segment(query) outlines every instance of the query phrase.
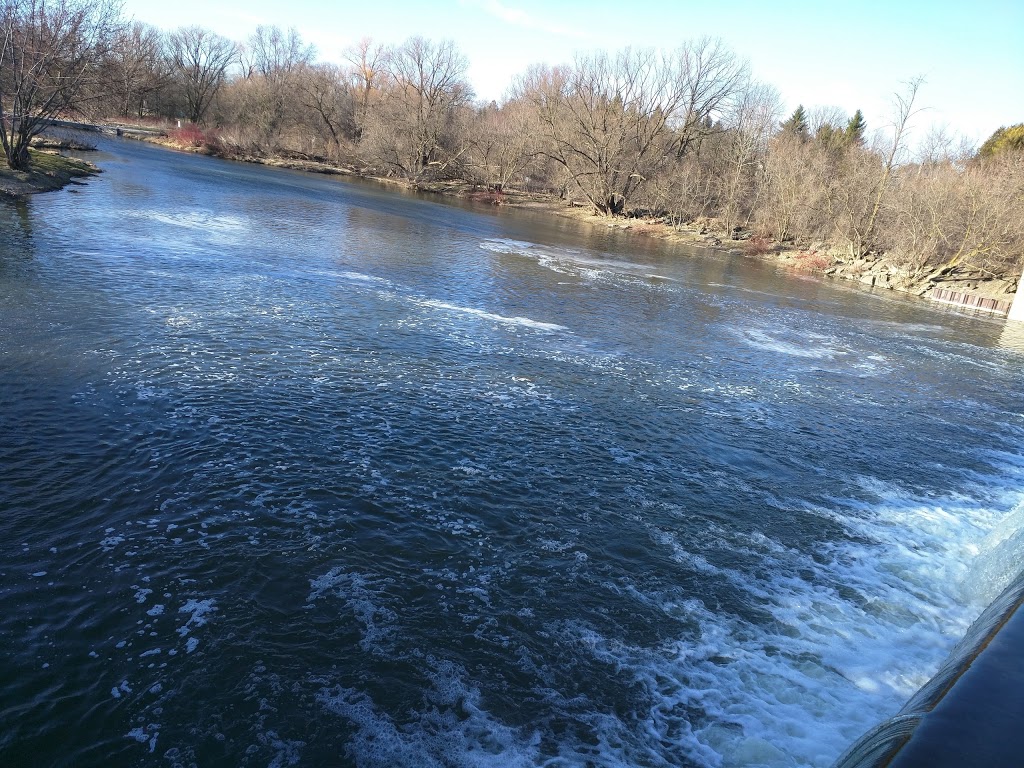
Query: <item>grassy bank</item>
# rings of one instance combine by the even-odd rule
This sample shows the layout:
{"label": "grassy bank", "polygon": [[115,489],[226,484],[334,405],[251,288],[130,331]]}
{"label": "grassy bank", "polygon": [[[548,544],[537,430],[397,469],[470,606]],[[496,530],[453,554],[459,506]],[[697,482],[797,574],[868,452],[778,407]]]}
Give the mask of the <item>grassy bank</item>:
{"label": "grassy bank", "polygon": [[60,189],[72,183],[78,183],[83,179],[100,172],[96,166],[86,161],[61,155],[55,152],[44,150],[31,150],[31,163],[29,171],[15,171],[4,166],[0,168],[0,194],[16,198],[38,193]]}

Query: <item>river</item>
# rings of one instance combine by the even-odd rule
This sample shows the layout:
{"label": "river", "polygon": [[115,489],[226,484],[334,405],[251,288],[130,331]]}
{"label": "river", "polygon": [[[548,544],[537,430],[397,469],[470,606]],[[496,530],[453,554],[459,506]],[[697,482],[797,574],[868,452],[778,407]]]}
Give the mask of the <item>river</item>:
{"label": "river", "polygon": [[472,208],[332,179],[192,156],[105,138],[95,158],[105,172],[84,185],[0,208],[0,761],[6,766],[652,766],[829,765],[859,734],[901,707],[1018,568],[1015,543],[1024,509],[1024,341],[997,320],[785,273],[743,257],[697,251],[525,212]]}

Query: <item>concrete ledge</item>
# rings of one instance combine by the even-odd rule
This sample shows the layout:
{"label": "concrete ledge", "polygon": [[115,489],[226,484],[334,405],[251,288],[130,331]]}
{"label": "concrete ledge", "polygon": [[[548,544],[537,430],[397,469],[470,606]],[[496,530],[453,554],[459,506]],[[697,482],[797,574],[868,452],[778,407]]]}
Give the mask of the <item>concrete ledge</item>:
{"label": "concrete ledge", "polygon": [[988,768],[1015,768],[1024,765],[1024,598],[1024,574],[1021,574],[981,615],[954,649],[933,678],[918,691],[898,714],[866,733],[836,762],[834,768],[962,768],[966,766],[984,766]]}
{"label": "concrete ledge", "polygon": [[1024,322],[1024,274],[1019,282],[1018,288],[1008,314],[1009,319],[1017,321]]}
{"label": "concrete ledge", "polygon": [[994,314],[1007,315],[1011,308],[1011,302],[981,296],[965,292],[961,292],[948,289],[934,288],[929,294],[929,298],[937,302],[989,312]]}
{"label": "concrete ledge", "polygon": [[1015,611],[984,647],[930,712],[924,716],[906,744],[896,755],[890,764],[894,768],[939,768],[947,766],[985,766],[989,768],[1017,767],[1024,764],[1024,612],[1019,605]]}

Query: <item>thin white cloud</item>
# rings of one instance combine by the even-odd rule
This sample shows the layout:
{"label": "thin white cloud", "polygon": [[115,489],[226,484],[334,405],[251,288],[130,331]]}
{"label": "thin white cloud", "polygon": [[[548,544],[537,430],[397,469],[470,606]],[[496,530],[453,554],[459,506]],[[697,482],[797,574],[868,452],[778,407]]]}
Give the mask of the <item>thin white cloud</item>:
{"label": "thin white cloud", "polygon": [[559,36],[581,39],[588,37],[585,32],[579,29],[552,23],[546,20],[530,14],[520,8],[512,7],[503,3],[499,0],[460,0],[461,5],[479,9],[508,24]]}

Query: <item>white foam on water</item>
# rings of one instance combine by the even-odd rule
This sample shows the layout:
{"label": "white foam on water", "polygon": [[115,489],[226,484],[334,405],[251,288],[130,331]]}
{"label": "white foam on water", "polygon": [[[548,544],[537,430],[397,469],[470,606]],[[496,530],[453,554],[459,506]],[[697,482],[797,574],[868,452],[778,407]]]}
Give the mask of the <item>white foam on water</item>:
{"label": "white foam on water", "polygon": [[538,248],[537,244],[527,241],[523,241],[506,238],[495,238],[482,241],[479,245],[480,248],[496,253],[505,254],[523,254],[531,249]]}
{"label": "white foam on water", "polygon": [[1011,583],[1024,564],[1024,500],[1016,505],[1012,511],[999,521],[983,539],[971,567],[971,572],[963,584],[963,593],[967,598],[980,603],[990,603]]}
{"label": "white foam on water", "polygon": [[642,278],[660,281],[678,282],[673,278],[651,272],[652,265],[606,258],[599,258],[590,253],[576,249],[552,246],[504,238],[494,238],[481,241],[479,248],[495,253],[521,256],[535,260],[540,266],[557,273],[570,275],[594,281],[610,278]]}
{"label": "white foam on water", "polygon": [[[756,622],[672,593],[646,594],[639,585],[631,586],[633,597],[670,615],[700,625],[695,635],[655,648],[633,646],[605,637],[584,623],[564,622],[557,630],[557,639],[624,673],[649,693],[653,704],[642,727],[650,733],[672,734],[676,745],[658,754],[667,765],[679,760],[712,766],[777,765],[829,766],[859,735],[895,711],[932,675],[948,650],[961,637],[984,603],[964,604],[958,600],[959,586],[968,575],[970,545],[988,512],[974,509],[967,500],[948,499],[939,504],[890,489],[882,505],[829,512],[855,533],[853,540],[832,549],[826,562],[785,547],[765,533],[742,534],[719,528],[698,539],[651,527],[652,538],[673,551],[675,559],[697,573],[733,586],[744,604],[768,613],[773,620]],[[605,723],[609,743],[629,744],[636,725],[611,719]],[[730,553],[758,563],[755,577],[739,569]]]}
{"label": "white foam on water", "polygon": [[501,324],[551,332],[566,331],[566,327],[558,324],[543,322],[520,316],[510,317],[501,315],[470,307],[461,306],[437,300],[422,300],[417,302],[422,306],[474,316]]}
{"label": "white foam on water", "polygon": [[221,214],[215,214],[211,211],[195,210],[176,213],[171,214],[155,210],[134,210],[126,212],[126,216],[182,228],[207,232],[241,232],[248,228],[247,224],[242,218]]}
{"label": "white foam on water", "polygon": [[498,721],[482,708],[480,690],[468,683],[465,670],[453,663],[432,661],[433,670],[420,707],[409,712],[404,722],[398,722],[378,708],[369,695],[356,689],[337,686],[322,689],[316,697],[326,710],[345,719],[356,732],[346,747],[346,757],[361,768],[530,768],[543,764],[539,752],[539,734],[524,732]]}
{"label": "white foam on water", "polygon": [[364,574],[346,571],[338,566],[321,576],[310,580],[311,591],[307,597],[307,607],[327,596],[341,600],[361,626],[360,647],[365,651],[380,655],[388,655],[393,648],[399,629],[398,613],[384,605],[385,593],[391,582],[387,579],[375,579]]}
{"label": "white foam on water", "polygon": [[928,339],[915,336],[912,343],[908,343],[908,348],[915,353],[941,361],[997,373],[1005,370],[1006,361],[978,354],[975,348],[959,343],[945,341],[941,339]]}
{"label": "white foam on water", "polygon": [[[534,661],[524,657],[524,667],[542,677],[536,695],[590,728],[591,738],[559,737],[558,756],[548,754],[534,730],[510,728],[489,712],[472,677],[455,664],[433,663],[437,675],[419,707],[404,716],[382,710],[365,691],[339,686],[322,690],[318,700],[356,728],[347,756],[359,766],[632,765],[765,766],[828,766],[862,733],[896,711],[926,681],[984,606],[987,594],[968,604],[961,599],[962,587],[975,570],[979,539],[992,530],[984,549],[998,554],[1002,546],[1014,547],[1024,519],[1019,483],[1007,480],[1018,500],[1010,513],[964,496],[921,497],[871,478],[863,478],[864,489],[880,500],[870,503],[840,498],[827,507],[803,510],[841,524],[851,536],[811,554],[782,544],[769,530],[739,531],[712,524],[696,536],[648,524],[653,543],[667,548],[676,561],[716,583],[728,585],[738,597],[735,607],[706,604],[664,584],[654,591],[639,581],[602,584],[611,593],[623,595],[695,629],[654,646],[633,644],[604,634],[581,620],[546,623],[545,634],[576,657],[593,659],[624,679],[646,704],[634,712],[599,711],[578,695],[569,705]],[[359,580],[335,570],[312,582],[311,600],[341,588],[342,595],[360,594]],[[449,574],[458,591],[487,597],[486,583],[469,588],[477,573]],[[575,543],[547,537],[539,542],[543,551],[570,553]],[[1019,566],[1019,549],[999,556],[1013,573]],[[751,621],[745,610],[761,612],[766,618]]]}
{"label": "white foam on water", "polygon": [[299,740],[287,740],[280,737],[275,730],[260,730],[257,734],[257,739],[260,744],[270,748],[275,753],[267,768],[282,768],[286,766],[301,765],[301,751],[306,746],[306,742]]}
{"label": "white foam on water", "polygon": [[839,345],[832,338],[808,332],[799,334],[782,329],[772,332],[756,328],[735,328],[731,331],[739,339],[750,346],[760,349],[794,357],[814,359],[832,359],[849,354],[850,350]]}
{"label": "white foam on water", "polygon": [[153,753],[155,751],[160,729],[160,725],[155,723],[151,723],[144,727],[136,727],[128,732],[125,737],[133,740],[141,744],[147,744],[149,753]]}
{"label": "white foam on water", "polygon": [[104,552],[109,552],[115,548],[126,540],[123,535],[112,535],[113,528],[108,528],[106,532],[108,535],[99,542]]}
{"label": "white foam on water", "polygon": [[175,328],[188,328],[194,326],[195,322],[195,318],[180,314],[178,315],[173,315],[166,318],[165,323],[168,327]]}
{"label": "white foam on water", "polygon": [[710,282],[705,285],[715,288],[724,288],[754,295],[766,296],[775,299],[780,299],[788,302],[801,301],[798,297],[776,292],[766,291],[730,284],[724,284],[716,282]]}
{"label": "white foam on water", "polygon": [[[752,554],[767,567],[769,576],[762,584],[728,567],[712,566],[686,541],[676,542],[679,557],[694,559],[697,570],[709,568],[750,596],[751,603],[771,613],[776,626],[756,627],[698,610],[703,635],[715,641],[696,651],[680,643],[679,653],[707,673],[707,683],[722,700],[710,727],[697,735],[722,756],[724,765],[746,765],[750,738],[779,750],[786,760],[759,760],[768,764],[829,765],[855,737],[895,711],[932,675],[945,654],[994,594],[993,590],[966,604],[961,599],[963,585],[978,577],[972,555],[981,532],[1003,513],[967,498],[923,499],[873,480],[865,480],[883,500],[876,504],[850,504],[821,512],[842,523],[854,535],[852,540],[833,548],[828,563],[786,550],[763,535],[745,543],[732,533],[734,551]],[[1008,541],[1024,522],[1020,503],[994,535]],[[990,547],[1011,577],[1017,573],[1020,561],[1001,557],[997,543]],[[708,691],[699,696],[705,707]],[[691,679],[692,669],[679,677]]]}
{"label": "white foam on water", "polygon": [[381,285],[389,285],[392,283],[387,279],[375,276],[369,274],[345,270],[313,270],[311,274],[341,279],[354,282]]}
{"label": "white foam on water", "polygon": [[184,625],[180,626],[177,630],[178,634],[182,636],[188,635],[194,628],[203,626],[207,624],[212,614],[217,611],[214,599],[199,600],[193,599],[188,599],[185,604],[180,607],[178,611],[179,614],[188,614],[189,616]]}
{"label": "white foam on water", "polygon": [[893,330],[902,332],[916,339],[920,334],[925,333],[943,332],[947,329],[943,325],[924,323],[916,323],[885,320],[865,320],[858,321],[858,324],[873,328],[883,328],[887,330]]}

